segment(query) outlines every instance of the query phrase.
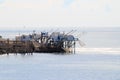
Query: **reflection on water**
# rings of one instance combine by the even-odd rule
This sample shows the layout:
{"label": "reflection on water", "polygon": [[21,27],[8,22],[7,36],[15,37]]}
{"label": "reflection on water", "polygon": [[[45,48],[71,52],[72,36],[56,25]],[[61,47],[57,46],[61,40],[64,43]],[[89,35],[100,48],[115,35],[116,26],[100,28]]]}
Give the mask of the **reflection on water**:
{"label": "reflection on water", "polygon": [[[35,53],[32,55],[16,55],[12,54],[8,56],[9,55],[4,55],[0,56],[0,80],[34,80],[32,79],[39,80],[77,80],[94,80],[116,80],[120,79],[120,55],[116,55],[98,54],[78,54],[80,53],[73,55],[75,54],[67,55],[61,55],[47,54],[43,54]],[[6,76],[7,74],[7,78]]]}

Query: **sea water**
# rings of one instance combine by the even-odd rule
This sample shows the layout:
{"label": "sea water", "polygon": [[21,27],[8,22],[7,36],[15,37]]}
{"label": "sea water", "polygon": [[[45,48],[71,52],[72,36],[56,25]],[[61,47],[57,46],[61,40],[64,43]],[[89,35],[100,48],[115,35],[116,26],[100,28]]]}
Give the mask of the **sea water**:
{"label": "sea water", "polygon": [[[86,32],[85,34],[80,37],[80,40],[84,42],[86,45],[83,47],[80,46],[79,43],[76,43],[76,54],[63,55],[59,54],[59,55],[47,53],[46,54],[42,53],[33,53],[33,55],[19,55],[21,54],[16,55],[12,54],[8,55],[0,55],[0,80],[120,80],[120,36],[120,32]],[[13,39],[15,35],[19,35],[18,33],[14,32],[5,33],[1,32],[2,36],[8,38],[6,37],[10,37]]]}

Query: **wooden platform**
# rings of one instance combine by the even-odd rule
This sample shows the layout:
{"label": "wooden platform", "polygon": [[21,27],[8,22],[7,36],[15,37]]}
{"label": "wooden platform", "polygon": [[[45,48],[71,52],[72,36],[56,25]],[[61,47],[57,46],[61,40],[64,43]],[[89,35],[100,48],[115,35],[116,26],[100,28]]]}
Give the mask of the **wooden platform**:
{"label": "wooden platform", "polygon": [[4,54],[8,53],[6,54],[13,53],[33,53],[34,52],[34,48],[32,42],[30,41],[25,42],[21,41],[17,41],[7,40],[0,40],[0,54]]}

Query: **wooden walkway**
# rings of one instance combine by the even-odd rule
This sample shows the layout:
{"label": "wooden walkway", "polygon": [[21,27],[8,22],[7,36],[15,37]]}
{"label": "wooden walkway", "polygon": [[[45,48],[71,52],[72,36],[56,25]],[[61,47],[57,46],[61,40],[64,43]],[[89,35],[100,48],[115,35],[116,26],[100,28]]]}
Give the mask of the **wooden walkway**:
{"label": "wooden walkway", "polygon": [[0,54],[4,54],[15,53],[33,53],[34,51],[34,47],[32,42],[30,41],[22,42],[24,41],[19,41],[5,40],[0,40]]}

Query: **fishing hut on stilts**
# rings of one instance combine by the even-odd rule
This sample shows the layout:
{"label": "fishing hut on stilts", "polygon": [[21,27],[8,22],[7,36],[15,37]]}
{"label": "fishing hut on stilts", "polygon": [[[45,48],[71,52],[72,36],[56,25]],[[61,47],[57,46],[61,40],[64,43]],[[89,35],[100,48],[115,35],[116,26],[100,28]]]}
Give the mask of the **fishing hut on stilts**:
{"label": "fishing hut on stilts", "polygon": [[0,38],[0,54],[3,54],[8,53],[6,54],[12,53],[16,53],[14,54],[20,53],[22,54],[27,53],[31,53],[35,52],[40,53],[75,53],[76,41],[78,41],[78,39],[73,36],[74,35],[68,34],[71,32],[65,34],[63,31],[63,33],[59,32],[50,32],[52,33],[45,32],[35,33],[35,30],[32,34],[26,35],[16,36],[15,40],[6,39]]}

